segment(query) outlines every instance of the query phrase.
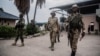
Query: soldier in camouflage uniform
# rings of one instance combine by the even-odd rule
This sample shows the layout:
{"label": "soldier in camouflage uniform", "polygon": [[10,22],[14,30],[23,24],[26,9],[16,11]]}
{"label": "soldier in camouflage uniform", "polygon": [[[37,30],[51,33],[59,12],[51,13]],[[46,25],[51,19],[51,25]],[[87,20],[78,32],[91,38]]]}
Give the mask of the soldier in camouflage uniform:
{"label": "soldier in camouflage uniform", "polygon": [[20,18],[15,27],[15,28],[17,31],[17,36],[15,40],[15,41],[16,42],[11,45],[16,46],[16,44],[19,38],[20,38],[22,44],[20,45],[23,46],[24,46],[24,42],[23,33],[25,22],[25,21],[22,14],[21,13]]}
{"label": "soldier in camouflage uniform", "polygon": [[48,22],[48,27],[50,31],[50,36],[51,46],[50,47],[53,52],[54,50],[54,46],[57,35],[58,27],[58,18],[54,16],[56,16],[55,12],[52,12],[51,15],[53,17],[49,17]]}
{"label": "soldier in camouflage uniform", "polygon": [[[81,31],[83,36],[85,34],[83,33],[85,28],[84,27],[83,21],[82,20],[82,16],[78,11],[79,9],[77,5],[76,4],[72,6],[72,12],[70,16],[68,17],[68,21],[66,22],[70,23],[68,25],[68,39],[70,40],[68,40],[70,44],[72,52],[71,51],[71,56],[75,56],[77,50],[77,46],[78,40],[80,36]],[[80,39],[82,39],[81,37]],[[75,24],[75,22],[76,22],[76,23]]]}

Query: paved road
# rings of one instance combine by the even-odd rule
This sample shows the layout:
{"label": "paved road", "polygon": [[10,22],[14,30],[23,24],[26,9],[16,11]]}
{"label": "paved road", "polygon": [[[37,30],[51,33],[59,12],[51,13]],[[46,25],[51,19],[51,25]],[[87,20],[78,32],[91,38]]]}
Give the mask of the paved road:
{"label": "paved road", "polygon": [[[26,43],[25,47],[19,47],[20,43],[20,41],[18,42],[18,46],[11,46],[11,44],[12,44],[14,40],[0,40],[0,56],[70,56],[70,51],[71,53],[70,47],[66,46],[69,45],[66,43],[68,43],[66,35],[66,33],[64,33],[60,34],[64,36],[59,37],[61,38],[61,42],[56,44],[55,47],[55,51],[52,52],[48,47],[50,46],[49,35],[50,34],[46,34],[46,35],[35,38],[33,38],[25,39],[25,45]],[[78,50],[76,56],[100,56],[100,36],[90,35],[86,35],[86,36],[82,41],[78,43]]]}

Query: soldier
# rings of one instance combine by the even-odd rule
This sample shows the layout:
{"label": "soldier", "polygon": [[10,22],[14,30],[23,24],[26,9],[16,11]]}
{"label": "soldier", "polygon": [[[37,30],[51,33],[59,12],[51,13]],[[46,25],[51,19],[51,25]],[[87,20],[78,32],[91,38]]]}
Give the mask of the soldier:
{"label": "soldier", "polygon": [[78,40],[80,36],[81,31],[82,33],[82,38],[79,39],[82,39],[83,38],[85,33],[84,31],[85,27],[84,29],[84,24],[82,20],[82,15],[78,12],[79,8],[76,4],[72,6],[72,12],[70,16],[68,17],[68,21],[66,22],[70,23],[68,25],[68,42],[70,42],[71,50],[72,50],[71,55],[71,56],[75,56],[77,50],[77,46]]}
{"label": "soldier", "polygon": [[57,34],[58,28],[58,18],[54,16],[56,16],[55,12],[52,12],[51,15],[51,17],[49,17],[48,22],[48,27],[50,31],[50,36],[51,46],[50,47],[53,52],[54,50],[54,46]]}
{"label": "soldier", "polygon": [[22,14],[21,13],[20,18],[15,27],[15,28],[17,31],[17,36],[15,40],[15,41],[16,42],[11,45],[16,46],[16,44],[19,38],[20,38],[22,44],[20,45],[23,46],[24,46],[24,41],[23,34],[23,30],[25,23],[25,21]]}

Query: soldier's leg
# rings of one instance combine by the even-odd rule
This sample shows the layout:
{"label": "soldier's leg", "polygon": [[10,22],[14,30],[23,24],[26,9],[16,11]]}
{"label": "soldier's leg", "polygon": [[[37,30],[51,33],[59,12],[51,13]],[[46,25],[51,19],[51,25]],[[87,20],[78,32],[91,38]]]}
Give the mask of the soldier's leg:
{"label": "soldier's leg", "polygon": [[19,35],[18,35],[15,40],[15,42],[16,44],[19,38]]}
{"label": "soldier's leg", "polygon": [[58,33],[56,33],[55,42],[56,44],[58,37]]}
{"label": "soldier's leg", "polygon": [[56,32],[52,32],[52,37],[51,41],[52,43],[51,48],[52,46],[51,50],[54,51],[54,45],[56,37]]}
{"label": "soldier's leg", "polygon": [[50,40],[51,46],[48,48],[51,48],[52,44],[52,32],[50,32]]}
{"label": "soldier's leg", "polygon": [[78,38],[74,38],[72,42],[72,52],[71,56],[75,56],[77,50],[77,46]]}
{"label": "soldier's leg", "polygon": [[17,36],[14,43],[11,45],[16,46],[16,44],[19,38],[19,33],[18,31]]}
{"label": "soldier's leg", "polygon": [[57,41],[60,42],[60,38],[59,40],[60,35],[58,31],[56,34],[55,44]]}
{"label": "soldier's leg", "polygon": [[79,35],[78,29],[77,31],[76,29],[73,35],[72,46],[72,52],[71,56],[75,56],[77,50],[77,46]]}
{"label": "soldier's leg", "polygon": [[23,36],[23,32],[22,30],[20,34],[20,38],[22,45],[20,46],[24,46],[24,40]]}
{"label": "soldier's leg", "polygon": [[53,39],[53,33],[55,32],[51,32],[51,50],[53,50],[53,44],[54,46]]}

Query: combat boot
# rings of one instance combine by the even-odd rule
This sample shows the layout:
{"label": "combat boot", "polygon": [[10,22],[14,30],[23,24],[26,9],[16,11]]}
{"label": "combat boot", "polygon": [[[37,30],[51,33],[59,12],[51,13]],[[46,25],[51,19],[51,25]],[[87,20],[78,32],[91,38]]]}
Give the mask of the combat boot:
{"label": "combat boot", "polygon": [[74,51],[72,51],[71,56],[75,56],[76,54],[76,52]]}
{"label": "combat boot", "polygon": [[51,49],[51,51],[54,51],[54,42],[52,42]]}

